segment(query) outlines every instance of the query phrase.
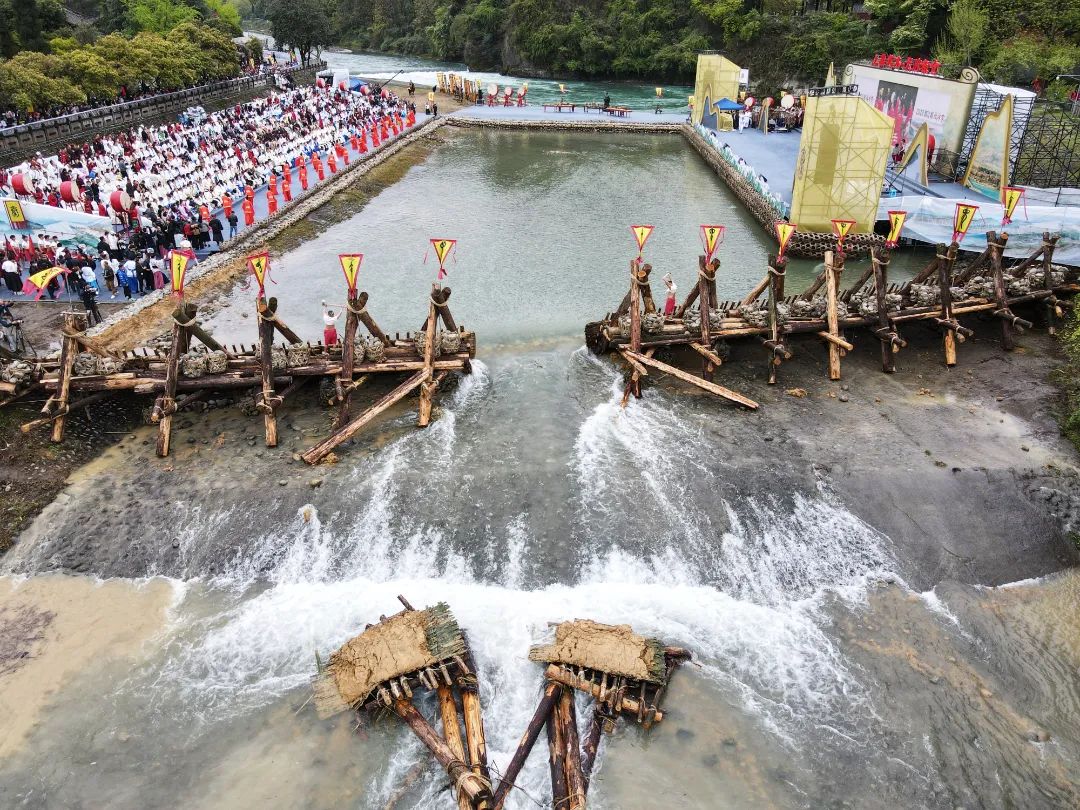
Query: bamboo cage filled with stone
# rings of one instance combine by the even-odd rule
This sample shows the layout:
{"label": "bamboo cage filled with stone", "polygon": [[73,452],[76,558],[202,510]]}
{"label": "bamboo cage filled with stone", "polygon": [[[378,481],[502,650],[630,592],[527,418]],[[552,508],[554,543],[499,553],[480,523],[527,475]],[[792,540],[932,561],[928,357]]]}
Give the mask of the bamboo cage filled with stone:
{"label": "bamboo cage filled with stone", "polygon": [[[714,381],[714,375],[727,359],[731,342],[750,340],[760,344],[768,364],[768,384],[776,384],[781,363],[794,358],[793,337],[802,335],[820,339],[827,351],[829,380],[841,380],[841,359],[854,348],[854,333],[862,331],[880,344],[882,369],[889,374],[896,371],[895,354],[908,345],[901,331],[909,324],[923,321],[941,333],[944,362],[950,367],[957,363],[958,346],[975,333],[959,319],[977,314],[997,322],[1002,347],[1010,351],[1033,322],[1013,311],[1022,307],[1026,316],[1038,315],[1052,335],[1079,288],[1076,269],[1052,263],[1058,237],[1044,232],[1041,245],[1024,259],[1009,266],[1003,258],[1009,235],[988,231],[986,249],[961,265],[958,244],[938,245],[933,259],[909,281],[898,284],[889,282],[890,249],[873,248],[870,264],[849,286],[843,286],[844,254],[839,250],[825,253],[824,269],[806,289],[793,296],[785,291],[787,260],[782,256],[769,256],[765,276],[742,299],[720,301],[717,296],[716,276],[721,263],[699,256],[698,281],[670,317],[658,312],[652,293],[650,265],[635,260],[630,263],[630,288],[617,309],[585,327],[586,344],[594,354],[615,354],[627,364],[623,404],[632,396],[640,397],[642,380],[653,371],[672,376],[746,409],[756,409],[759,403]],[[671,363],[678,349],[688,349],[701,360],[700,375]],[[661,361],[658,352],[670,355]]]}
{"label": "bamboo cage filled with stone", "polygon": [[[263,415],[266,446],[277,446],[277,415],[282,405],[312,380],[320,380],[320,400],[338,411],[330,435],[300,455],[311,465],[332,458],[332,451],[410,393],[419,390],[418,426],[425,427],[430,422],[434,397],[441,383],[451,373],[469,374],[476,351],[476,335],[457,325],[449,309],[450,288],[435,284],[429,297],[426,320],[417,332],[385,334],[369,311],[368,293],[351,293],[347,301],[344,336],[334,345],[304,341],[283,321],[276,298],[257,297],[258,342],[250,345],[222,345],[199,324],[197,305],[183,301],[172,312],[170,334],[160,345],[116,353],[86,333],[86,319],[82,313],[64,312],[60,355],[40,361],[13,360],[0,365],[0,405],[16,401],[37,390],[48,394],[41,417],[21,426],[25,433],[38,426],[50,426],[54,442],[62,442],[67,414],[125,390],[153,397],[148,419],[158,426],[157,454],[163,458],[171,453],[173,416],[205,402],[228,402],[231,395],[251,393],[250,409]],[[405,380],[358,415],[352,413],[353,394],[374,374],[406,375]]]}

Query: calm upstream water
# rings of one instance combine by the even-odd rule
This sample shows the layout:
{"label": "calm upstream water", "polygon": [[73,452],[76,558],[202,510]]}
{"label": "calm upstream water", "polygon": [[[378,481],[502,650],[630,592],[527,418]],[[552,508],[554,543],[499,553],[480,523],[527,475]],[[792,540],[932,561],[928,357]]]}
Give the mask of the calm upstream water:
{"label": "calm upstream water", "polygon": [[[622,410],[622,372],[581,349],[581,326],[619,303],[633,250],[629,224],[656,225],[646,255],[685,290],[695,277],[698,223],[726,223],[720,293],[733,298],[762,276],[769,241],[678,137],[486,133],[465,130],[354,215],[272,261],[282,315],[302,335],[320,334],[318,301],[342,299],[338,252],[363,252],[362,282],[372,314],[389,332],[420,327],[436,265],[423,257],[429,236],[460,239],[448,272],[456,320],[478,331],[481,348],[473,374],[442,393],[436,421],[416,432],[411,406],[398,410],[343,450],[338,464],[311,470],[289,458],[327,433],[327,415],[314,407],[286,409],[277,451],[260,447],[260,422],[229,409],[178,421],[174,456],[155,460],[150,429],[141,429],[75,476],[0,564],[0,585],[28,574],[41,606],[63,614],[77,579],[44,575],[60,570],[105,578],[135,601],[160,588],[150,629],[109,625],[124,656],[88,660],[0,758],[0,807],[381,808],[424,751],[393,721],[318,720],[308,702],[314,662],[406,597],[418,605],[446,599],[469,634],[481,672],[490,753],[497,770],[505,766],[539,695],[539,670],[526,656],[551,621],[579,617],[623,623],[694,651],[695,661],[675,677],[665,721],[648,736],[629,726],[606,740],[589,805],[601,808],[1076,807],[1080,578],[1065,574],[1001,589],[984,588],[977,559],[962,582],[938,583],[908,533],[876,529],[829,462],[836,446],[857,439],[823,411],[791,421],[798,399],[770,394],[770,409],[750,416],[660,384]],[[892,436],[894,464],[868,445],[850,456],[891,471],[887,497],[931,503],[939,480],[907,424]],[[226,342],[253,340],[253,290],[238,285],[207,323]],[[446,780],[431,768],[399,799],[401,808],[449,808]],[[547,764],[534,755],[510,800],[515,809],[548,803]],[[730,364],[763,372],[759,350]],[[1016,482],[1000,487],[1000,506],[1014,508]],[[791,271],[793,290],[815,270],[806,262]],[[1030,454],[1047,460],[1056,446],[1049,438]],[[985,453],[1005,455],[988,436]]]}

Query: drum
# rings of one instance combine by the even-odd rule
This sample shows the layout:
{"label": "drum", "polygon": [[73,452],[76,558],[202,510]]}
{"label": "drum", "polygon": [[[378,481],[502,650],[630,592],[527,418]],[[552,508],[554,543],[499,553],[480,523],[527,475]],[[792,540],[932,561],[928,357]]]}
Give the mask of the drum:
{"label": "drum", "polygon": [[29,196],[34,194],[35,186],[31,176],[22,173],[12,175],[10,182],[12,188],[16,194]]}
{"label": "drum", "polygon": [[60,185],[60,196],[63,201],[67,203],[82,203],[82,194],[77,184],[73,181],[63,181]]}
{"label": "drum", "polygon": [[110,194],[109,199],[110,207],[117,212],[124,212],[131,208],[132,200],[125,190],[115,190]]}

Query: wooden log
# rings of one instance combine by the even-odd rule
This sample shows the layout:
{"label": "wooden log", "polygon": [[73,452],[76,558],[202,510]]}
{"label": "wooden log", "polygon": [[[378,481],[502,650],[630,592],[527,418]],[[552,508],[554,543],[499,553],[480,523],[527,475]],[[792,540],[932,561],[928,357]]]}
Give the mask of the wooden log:
{"label": "wooden log", "polygon": [[549,764],[552,789],[552,807],[556,810],[565,810],[569,802],[565,765],[566,754],[565,741],[562,734],[562,728],[558,720],[558,703],[548,716],[546,725],[549,748]]}
{"label": "wooden log", "polygon": [[895,349],[896,345],[893,339],[895,332],[890,323],[886,305],[886,296],[887,272],[891,257],[888,251],[879,252],[872,248],[871,255],[875,285],[877,308],[878,329],[876,333],[881,343],[882,369],[887,373],[895,373]]}
{"label": "wooden log", "polygon": [[717,354],[704,346],[694,342],[690,342],[690,347],[699,354],[706,358],[717,368],[721,366],[724,361]]}
{"label": "wooden log", "polygon": [[89,405],[102,400],[110,396],[110,392],[99,392],[72,402],[50,415],[23,424],[19,427],[22,433],[28,433],[35,427],[49,423],[66,416],[77,409],[89,406]]}
{"label": "wooden log", "polygon": [[490,791],[487,785],[469,769],[462,759],[454,754],[448,745],[408,699],[400,698],[392,702],[392,708],[397,715],[403,719],[413,732],[432,753],[448,774],[452,783],[476,806],[488,806],[490,802]]}
{"label": "wooden log", "polygon": [[78,313],[67,312],[63,314],[63,334],[57,392],[54,400],[50,400],[46,407],[55,401],[58,417],[53,423],[51,442],[58,443],[63,440],[65,425],[65,418],[68,408],[71,380],[75,358],[78,353],[78,342],[73,335],[86,329],[86,318]]}
{"label": "wooden log", "polygon": [[872,261],[860,274],[855,283],[842,292],[840,297],[846,304],[854,294],[860,291],[874,273]]}
{"label": "wooden log", "polygon": [[624,347],[620,347],[619,350],[620,354],[623,358],[632,368],[634,372],[640,376],[648,376],[647,368],[632,357],[628,355],[628,350]]}
{"label": "wooden log", "polygon": [[[596,698],[601,698],[601,685],[590,681],[571,672],[555,664],[549,664],[544,674],[547,679],[586,693]],[[638,712],[642,708],[637,698],[626,696],[621,700],[621,709],[624,713],[635,716],[642,716],[645,711]],[[663,719],[664,713],[658,710],[653,721],[659,722]]]}
{"label": "wooden log", "polygon": [[217,342],[214,338],[195,321],[197,306],[188,302],[182,302],[172,313],[173,322],[185,325],[188,334],[197,338],[209,349],[215,351],[224,351],[223,346]]}
{"label": "wooden log", "polygon": [[833,254],[830,250],[825,256],[826,312],[828,343],[828,371],[830,380],[837,381],[841,379],[841,358],[843,343],[840,338],[838,320],[838,299],[839,283],[844,264],[844,257],[842,253]]}
{"label": "wooden log", "polygon": [[[998,238],[996,232],[992,231],[986,232],[987,247],[959,273],[955,273],[955,266],[954,269],[954,285],[958,286],[962,286],[989,262],[990,254],[990,243]],[[942,246],[939,244],[939,253]]]}
{"label": "wooden log", "polygon": [[[623,399],[621,404],[624,409],[627,405],[632,392],[640,399],[641,394],[640,389],[640,381],[642,376],[635,368],[631,375],[631,377],[624,389]],[[622,347],[620,351],[623,357],[629,362],[640,364],[636,359],[630,357],[626,348]],[[655,348],[651,347],[645,350],[644,355],[651,358],[655,352]]]}
{"label": "wooden log", "polygon": [[564,763],[567,784],[568,802],[567,807],[571,810],[586,810],[586,791],[582,769],[581,751],[576,716],[576,711],[572,689],[563,689],[557,709],[557,720],[561,728],[561,736],[565,744]]}
{"label": "wooden log", "polygon": [[[465,752],[458,720],[457,707],[452,690],[443,683],[438,683],[437,694],[443,728],[443,737],[454,756],[461,761],[465,762]],[[452,787],[456,795],[459,810],[472,810],[472,804],[468,796],[463,791],[458,791]]]}
{"label": "wooden log", "polygon": [[[701,345],[707,347],[712,345],[710,315],[714,302],[709,290],[705,258],[702,254],[698,259],[698,294],[700,318],[700,331]],[[714,367],[708,358],[704,357],[702,361],[702,378],[712,381]]]}
{"label": "wooden log", "polygon": [[940,259],[940,255],[945,251],[946,246],[939,243],[937,253],[934,259],[908,282],[904,286],[904,290],[915,284],[921,284],[935,275],[937,271]]}
{"label": "wooden log", "polygon": [[597,757],[603,728],[603,717],[598,706],[594,706],[590,721],[589,730],[584,742],[582,750],[582,772],[584,788],[587,793],[590,784],[592,771]]}
{"label": "wooden log", "polygon": [[451,294],[451,288],[444,287],[434,293],[432,297],[435,299],[436,308],[446,330],[454,333],[459,330],[448,306],[448,301]]}
{"label": "wooden log", "polygon": [[[113,359],[119,359],[119,355],[109,350],[97,340],[82,333],[77,332],[69,336],[74,337],[80,346],[87,351],[91,352],[98,356]],[[66,332],[63,333],[67,336]]]}
{"label": "wooden log", "polygon": [[769,333],[772,344],[769,360],[769,370],[768,383],[774,385],[777,381],[777,370],[784,350],[783,343],[783,335],[778,316],[778,304],[783,300],[784,292],[784,279],[786,272],[786,258],[777,256],[769,258],[769,296],[768,301],[769,323]]}
{"label": "wooden log", "polygon": [[429,312],[426,327],[426,339],[424,357],[423,381],[421,385],[418,423],[418,427],[426,427],[430,421],[434,392],[436,385],[433,380],[434,344],[436,337],[436,329],[437,313],[435,304],[432,300],[429,304]]}
{"label": "wooden log", "polygon": [[0,380],[0,393],[10,394],[15,392],[16,388],[15,383],[6,381]]}
{"label": "wooden log", "polygon": [[734,391],[695,376],[687,372],[670,365],[654,359],[646,354],[631,353],[630,355],[639,362],[652,367],[690,383],[706,391],[751,409],[757,409],[759,404]]}
{"label": "wooden log", "polygon": [[302,458],[309,464],[316,464],[337,446],[350,438],[378,415],[386,410],[421,385],[424,380],[425,373],[421,369],[379,400],[350,423],[337,430],[329,437],[302,454]]}
{"label": "wooden log", "polygon": [[1057,334],[1058,321],[1061,316],[1061,309],[1056,298],[1053,294],[1053,284],[1051,276],[1053,256],[1059,236],[1051,236],[1049,232],[1043,232],[1043,239],[1042,262],[1044,289],[1050,291],[1051,295],[1047,300],[1045,306],[1045,315],[1049,334],[1053,335]]}
{"label": "wooden log", "polygon": [[357,309],[355,314],[371,335],[382,342],[384,346],[389,347],[391,342],[387,335],[382,331],[367,310],[367,304],[369,297],[368,293],[365,291],[360,293],[357,299]]}
{"label": "wooden log", "polygon": [[740,306],[748,306],[757,300],[763,292],[769,289],[771,274],[767,274],[740,302]]}
{"label": "wooden log", "polygon": [[513,784],[525,763],[538,737],[559,699],[562,689],[560,684],[547,680],[542,698],[527,726],[493,796],[493,810],[500,810],[509,792],[514,786]]}
{"label": "wooden log", "polygon": [[[205,389],[233,389],[256,388],[262,383],[259,377],[251,376],[241,376],[213,375],[200,378],[178,380],[174,390],[178,393],[183,392],[197,391]],[[165,392],[165,381],[153,379],[130,381],[138,384],[125,386],[137,394],[147,394]],[[273,381],[275,386],[284,386],[292,383],[293,379],[288,376],[277,376]],[[85,390],[95,390],[95,386],[90,386]]]}
{"label": "wooden log", "polygon": [[[490,784],[491,778],[488,764],[487,747],[479,689],[476,684],[465,684],[461,688],[463,714],[466,736],[466,748],[471,770]],[[471,668],[472,662],[471,656],[466,657]]]}
{"label": "wooden log", "polygon": [[[631,271],[630,310],[631,333],[630,342],[631,350],[636,352],[640,351],[641,345],[641,299],[640,301],[641,291],[636,270],[637,266],[636,260],[631,260],[630,267]],[[641,394],[635,392],[637,396]]]}
{"label": "wooden log", "polygon": [[817,331],[816,334],[824,340],[836,346],[845,351],[851,351],[854,349],[854,345],[848,341],[837,335],[833,335],[826,331]]}
{"label": "wooden log", "polygon": [[188,324],[196,319],[197,306],[185,302],[174,311],[173,318],[172,333],[166,368],[166,374],[162,391],[160,411],[155,407],[155,413],[160,413],[156,446],[156,452],[159,457],[167,457],[170,451],[172,422],[175,411],[175,399],[179,374],[179,356],[189,347]]}
{"label": "wooden log", "polygon": [[276,306],[276,299],[271,299],[272,304],[260,297],[257,302],[260,361],[261,392],[257,404],[264,417],[264,425],[265,443],[267,447],[276,447],[278,442],[275,409],[280,400],[275,397],[272,379],[273,372],[272,361],[272,352],[275,329],[277,325]]}
{"label": "wooden log", "polygon": [[956,365],[957,359],[956,347],[957,339],[956,331],[952,326],[955,322],[952,307],[951,289],[953,281],[952,275],[957,253],[957,248],[955,244],[949,246],[946,252],[938,255],[938,280],[941,305],[941,312],[940,319],[950,324],[944,329],[943,346],[946,366],[951,367]]}
{"label": "wooden log", "polygon": [[[1043,243],[1026,258],[1006,271],[1008,275],[1017,278],[1021,277],[1028,269],[1036,265],[1041,257],[1045,255],[1045,250],[1048,232],[1043,232]],[[1007,234],[1002,234],[1007,240]],[[993,257],[990,256],[991,262]]]}
{"label": "wooden log", "polygon": [[655,304],[651,290],[651,284],[649,279],[652,269],[651,264],[646,263],[639,266],[636,272],[636,276],[641,293],[641,298],[645,313],[655,313],[656,309]]}
{"label": "wooden log", "polygon": [[176,412],[179,412],[188,406],[204,399],[209,395],[210,391],[206,389],[203,389],[186,395],[176,401]]}
{"label": "wooden log", "polygon": [[1015,346],[1012,316],[1010,312],[1002,261],[1008,238],[1008,234],[1002,233],[997,240],[990,244],[991,253],[990,258],[994,290],[994,299],[998,307],[994,314],[1001,314],[1007,316],[1000,319],[1001,336],[1003,348],[1007,351],[1011,351]]}
{"label": "wooden log", "polygon": [[285,340],[294,345],[305,343],[300,337],[287,326],[277,313],[278,306],[278,302],[275,297],[271,297],[260,310],[260,314],[270,322],[274,330],[280,333]]}
{"label": "wooden log", "polygon": [[346,317],[344,339],[342,346],[342,362],[337,387],[337,397],[340,404],[339,412],[335,424],[335,428],[339,428],[346,424],[350,415],[351,395],[351,385],[353,376],[355,355],[355,338],[359,320],[355,312],[359,309],[356,296],[350,296],[346,304]]}

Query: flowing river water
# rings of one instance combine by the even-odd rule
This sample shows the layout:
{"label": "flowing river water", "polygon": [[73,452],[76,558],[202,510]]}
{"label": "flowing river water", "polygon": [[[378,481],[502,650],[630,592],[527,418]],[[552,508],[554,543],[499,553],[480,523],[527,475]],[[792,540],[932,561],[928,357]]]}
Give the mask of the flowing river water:
{"label": "flowing river water", "polygon": [[[698,223],[726,223],[720,297],[740,295],[761,276],[768,241],[706,166],[676,137],[465,131],[441,134],[446,143],[361,209],[273,259],[273,290],[290,325],[314,339],[320,329],[318,302],[342,297],[338,252],[363,252],[362,286],[371,292],[370,311],[388,331],[416,329],[423,319],[434,263],[423,256],[429,236],[460,239],[448,280],[456,319],[479,333],[475,371],[442,393],[433,425],[417,432],[414,405],[404,406],[342,449],[337,465],[310,469],[291,457],[327,433],[327,415],[315,407],[285,409],[280,449],[261,447],[261,423],[230,408],[179,420],[170,459],[154,458],[151,428],[139,428],[75,475],[0,563],[0,668],[0,710],[0,807],[380,808],[425,751],[393,720],[317,719],[308,699],[315,662],[407,596],[416,605],[446,600],[468,632],[479,667],[492,762],[503,769],[539,695],[540,672],[526,655],[553,621],[578,617],[621,623],[694,651],[666,697],[667,719],[649,734],[627,725],[605,740],[589,803],[601,808],[1062,807],[1079,805],[1080,583],[1068,537],[1079,510],[1075,453],[1056,435],[1046,411],[1053,348],[1033,338],[1021,357],[972,341],[965,370],[947,376],[932,344],[893,378],[879,374],[871,345],[845,359],[851,402],[841,405],[822,374],[824,350],[808,343],[781,376],[811,390],[805,399],[767,388],[761,347],[737,348],[720,378],[765,404],[751,415],[660,382],[623,410],[621,371],[582,348],[581,327],[616,305],[626,285],[631,223],[656,225],[647,256],[684,289],[694,280]],[[253,291],[241,283],[222,297],[206,324],[227,343],[253,340]],[[519,780],[510,806],[526,808],[549,803],[546,764],[538,751]],[[399,808],[450,807],[444,778],[433,767],[402,797]],[[815,272],[806,262],[788,274],[796,290]]]}

